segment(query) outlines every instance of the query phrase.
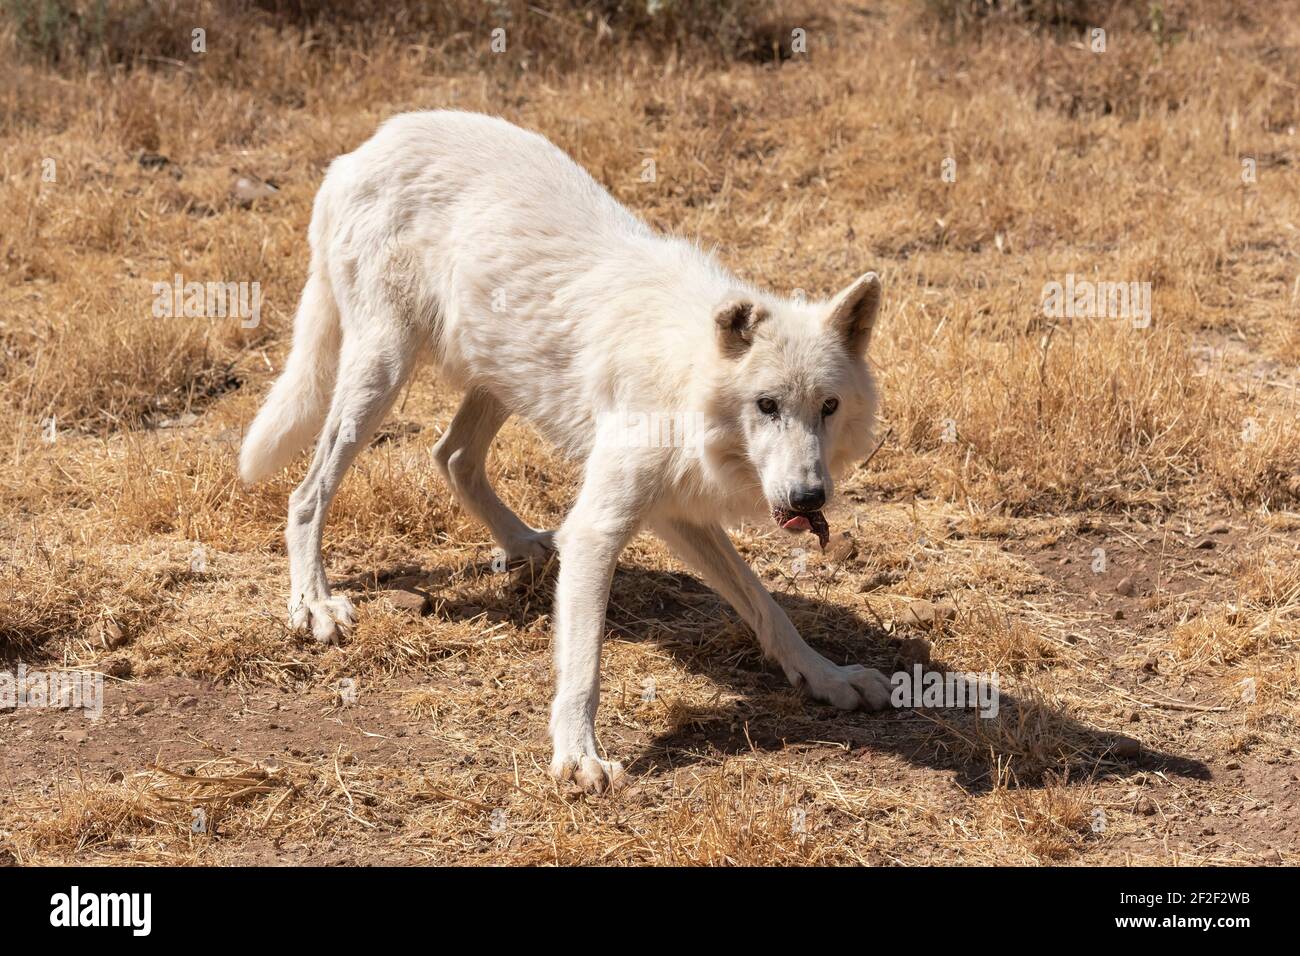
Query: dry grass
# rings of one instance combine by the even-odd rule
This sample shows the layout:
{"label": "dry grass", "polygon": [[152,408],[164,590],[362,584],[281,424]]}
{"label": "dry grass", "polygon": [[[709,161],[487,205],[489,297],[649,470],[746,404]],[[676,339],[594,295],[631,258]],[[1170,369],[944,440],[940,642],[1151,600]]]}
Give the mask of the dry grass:
{"label": "dry grass", "polygon": [[[730,2],[698,30],[700,1],[644,23],[634,4],[568,3],[439,4],[366,23],[325,5],[206,4],[208,53],[190,53],[191,5],[164,4],[101,29],[69,4],[3,4],[0,46],[10,81],[0,87],[0,442],[0,656],[6,662],[110,669],[109,718],[79,750],[32,748],[67,732],[67,714],[6,714],[18,755],[0,761],[0,850],[22,861],[234,862],[247,861],[718,864],[1247,861],[1265,847],[1295,861],[1300,840],[1246,827],[1218,844],[1200,837],[1199,810],[1232,801],[1223,762],[1248,760],[1246,790],[1277,802],[1300,720],[1300,177],[1300,34],[1293,4],[1264,20],[1227,2],[1178,2],[1137,18],[1119,4],[1003,4],[998,16],[964,16],[980,4],[766,5]],[[631,764],[631,788],[609,800],[576,800],[544,775],[552,570],[491,572],[489,538],[449,498],[429,454],[458,397],[423,373],[345,483],[325,535],[330,577],[362,604],[359,626],[341,648],[308,645],[284,629],[283,504],[302,467],[253,490],[238,486],[233,465],[241,432],[282,359],[306,261],[305,224],[325,165],[396,111],[446,106],[490,111],[545,132],[651,223],[713,244],[741,275],[784,292],[826,293],[868,266],[882,270],[888,291],[877,353],[890,439],[849,481],[833,524],[852,533],[853,550],[796,567],[787,539],[738,528],[736,541],[809,639],[833,657],[892,669],[924,650],[936,670],[998,671],[1004,704],[996,720],[934,710],[849,718],[805,703],[762,665],[749,633],[647,535],[629,547],[613,589],[600,729],[605,746]],[[490,466],[503,495],[528,522],[553,527],[574,495],[576,470],[515,422],[498,439]],[[259,281],[266,301],[260,323],[151,317],[152,285],[179,273],[194,281]],[[1153,323],[1043,316],[1043,286],[1067,277],[1151,283]],[[430,614],[416,618],[366,598],[395,585],[430,595]],[[916,598],[954,606],[933,628],[904,623]],[[239,175],[273,182],[279,192],[248,203],[231,192]],[[147,725],[134,709],[152,699],[188,728]],[[1073,575],[1099,545],[1124,572]],[[1114,615],[1115,579],[1127,572],[1146,587]],[[1216,551],[1191,547],[1220,518],[1235,528]],[[62,10],[58,30],[16,15],[20,8]],[[1081,23],[1106,25],[1107,52],[1091,53]],[[487,49],[495,17],[509,25],[507,53]],[[789,26],[807,29],[808,54],[790,50]],[[193,807],[210,810],[211,830],[191,830]],[[1143,741],[1139,764],[1122,753],[1127,735]]]}

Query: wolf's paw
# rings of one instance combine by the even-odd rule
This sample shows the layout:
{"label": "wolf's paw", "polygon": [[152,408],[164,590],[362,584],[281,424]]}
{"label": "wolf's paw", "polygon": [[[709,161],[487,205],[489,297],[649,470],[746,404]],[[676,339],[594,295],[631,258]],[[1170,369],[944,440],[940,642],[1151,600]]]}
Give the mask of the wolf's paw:
{"label": "wolf's paw", "polygon": [[598,794],[620,787],[625,781],[622,763],[615,761],[607,761],[588,754],[563,754],[556,752],[551,764],[551,774],[559,782],[573,782],[586,793]]}
{"label": "wolf's paw", "polygon": [[534,531],[508,541],[502,548],[508,562],[527,561],[531,563],[544,564],[555,551],[554,533],[549,531]]}
{"label": "wolf's paw", "polygon": [[311,601],[299,600],[290,606],[290,626],[296,632],[305,633],[310,632],[316,641],[325,644],[337,644],[342,634],[346,634],[355,623],[355,611],[350,601],[341,594],[321,600]]}
{"label": "wolf's paw", "polygon": [[803,689],[815,699],[845,710],[861,709],[880,710],[889,705],[892,689],[889,679],[878,670],[858,665],[837,665],[819,656],[786,668],[787,675],[795,687]]}

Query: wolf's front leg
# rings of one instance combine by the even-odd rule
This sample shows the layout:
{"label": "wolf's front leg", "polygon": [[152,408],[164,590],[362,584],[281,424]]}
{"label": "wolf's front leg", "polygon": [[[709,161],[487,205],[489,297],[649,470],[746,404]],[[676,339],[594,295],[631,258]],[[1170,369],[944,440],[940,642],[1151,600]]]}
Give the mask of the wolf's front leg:
{"label": "wolf's front leg", "polygon": [[715,524],[697,524],[667,518],[654,521],[654,529],[677,555],[689,564],[737,610],[754,631],[766,656],[778,663],[792,684],[805,690],[814,698],[844,709],[882,709],[888,704],[891,693],[890,681],[880,671],[859,665],[837,665],[814,650],[803,640],[785,613],[736,551],[723,529]]}
{"label": "wolf's front leg", "polygon": [[600,658],[609,592],[618,556],[639,523],[645,497],[637,468],[598,449],[588,461],[582,489],[573,509],[555,535],[560,565],[554,614],[557,684],[550,725],[553,746],[552,773],[559,781],[574,780],[587,792],[600,792],[610,787],[622,771],[622,764],[600,758],[593,725],[600,694]]}

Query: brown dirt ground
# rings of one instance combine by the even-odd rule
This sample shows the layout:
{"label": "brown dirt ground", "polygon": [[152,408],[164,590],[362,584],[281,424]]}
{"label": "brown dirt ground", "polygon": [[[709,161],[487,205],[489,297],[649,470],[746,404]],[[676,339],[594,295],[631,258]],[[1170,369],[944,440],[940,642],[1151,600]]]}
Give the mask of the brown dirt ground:
{"label": "brown dirt ground", "polygon": [[[466,667],[463,647],[438,647],[431,671],[360,678],[355,704],[317,681],[222,683],[169,674],[109,681],[102,720],[57,710],[2,713],[4,794],[0,808],[12,822],[33,798],[78,813],[86,794],[143,779],[180,799],[195,786],[150,768],[202,775],[205,762],[234,756],[293,776],[283,806],[258,805],[271,825],[227,822],[219,800],[207,834],[149,838],[156,859],[171,861],[328,864],[487,860],[499,849],[532,862],[567,862],[554,840],[554,813],[564,810],[614,836],[608,853],[631,859],[651,851],[643,817],[692,803],[733,777],[771,772],[785,793],[775,806],[803,808],[809,823],[860,842],[852,854],[865,862],[891,863],[894,839],[873,840],[872,828],[898,829],[897,815],[944,831],[944,840],[907,847],[906,862],[957,862],[975,854],[963,842],[994,839],[988,829],[1016,831],[1005,843],[1029,848],[1024,860],[1090,862],[1295,862],[1300,856],[1295,748],[1249,728],[1237,695],[1214,671],[1183,674],[1163,649],[1170,606],[1185,602],[1216,603],[1232,598],[1229,569],[1244,550],[1279,539],[1295,547],[1296,533],[1261,533],[1240,516],[1197,514],[1153,524],[1110,517],[1072,519],[1069,529],[1005,528],[996,536],[968,534],[957,520],[929,548],[989,549],[1032,578],[1020,600],[1044,626],[1013,657],[1070,668],[1070,716],[1048,704],[1053,733],[1069,740],[1085,779],[1007,788],[992,761],[972,759],[962,718],[916,711],[849,715],[797,700],[779,675],[761,666],[742,627],[701,584],[674,571],[626,561],[615,582],[607,658],[650,655],[660,684],[658,700],[646,703],[633,673],[606,680],[600,727],[603,746],[630,762],[630,787],[610,797],[582,798],[546,780],[545,693],[549,677],[543,582],[521,567],[503,587],[483,564],[463,569],[472,583],[462,597],[439,598],[439,572],[412,564],[366,569],[433,598],[434,611],[413,624],[435,632],[441,623],[464,622],[505,651],[494,667]],[[767,566],[785,607],[829,640],[814,641],[834,658],[890,667],[911,663],[900,639],[925,635],[938,657],[953,640],[948,623],[881,628],[875,619],[906,579],[863,591],[860,608],[818,598],[818,579],[861,571],[862,558],[814,559],[806,580],[790,582],[779,567]],[[71,859],[129,859],[139,850],[128,829],[96,841]],[[868,550],[872,516],[900,505],[839,509],[837,526],[858,520],[857,542]],[[955,598],[954,632],[981,610],[977,585]],[[969,820],[970,807],[1000,796],[1012,803],[989,819]],[[780,538],[741,535],[761,566]],[[718,826],[738,826],[730,815],[756,812],[742,805],[716,809]],[[303,642],[294,653],[309,661],[337,653]],[[677,683],[704,685],[688,705],[676,700]],[[429,815],[451,814],[460,826],[430,828]],[[367,582],[355,580],[336,582],[362,600]],[[1092,571],[1097,547],[1106,548],[1107,570]],[[1062,792],[1075,798],[1068,812],[1050,805]],[[1122,751],[1125,737],[1140,741],[1140,752]],[[765,853],[761,832],[749,852]],[[1002,706],[1019,708],[1014,690]],[[782,849],[799,859],[798,841]],[[1062,814],[1074,825],[1059,834]]]}

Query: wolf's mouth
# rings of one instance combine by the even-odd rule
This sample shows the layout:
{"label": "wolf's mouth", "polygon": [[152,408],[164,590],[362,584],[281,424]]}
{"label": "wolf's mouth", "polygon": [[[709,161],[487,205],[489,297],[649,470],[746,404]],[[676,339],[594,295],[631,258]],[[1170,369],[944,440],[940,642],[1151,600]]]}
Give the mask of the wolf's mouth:
{"label": "wolf's mouth", "polygon": [[823,550],[827,547],[830,537],[829,526],[821,510],[809,512],[797,512],[790,509],[775,506],[772,510],[772,517],[782,529],[792,532],[810,531],[816,535],[820,546]]}

